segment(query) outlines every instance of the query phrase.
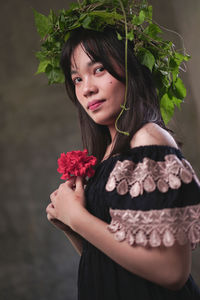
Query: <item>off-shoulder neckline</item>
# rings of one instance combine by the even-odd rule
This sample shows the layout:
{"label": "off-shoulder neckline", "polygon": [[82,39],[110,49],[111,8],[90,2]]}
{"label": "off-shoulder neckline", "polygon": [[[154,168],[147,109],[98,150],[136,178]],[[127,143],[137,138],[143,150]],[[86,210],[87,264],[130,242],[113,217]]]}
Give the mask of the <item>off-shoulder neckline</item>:
{"label": "off-shoulder neckline", "polygon": [[153,144],[149,145],[143,145],[134,147],[127,150],[127,153],[141,149],[154,148],[169,149],[174,150],[174,152],[179,152],[180,154],[180,149],[173,146],[167,145],[156,144]]}
{"label": "off-shoulder neckline", "polygon": [[101,165],[108,161],[108,160],[117,159],[123,156],[124,155],[129,155],[140,150],[141,151],[143,151],[147,149],[160,149],[158,148],[165,150],[163,149],[168,149],[172,151],[177,154],[182,156],[181,151],[180,149],[169,145],[151,144],[153,145],[143,145],[134,147],[129,149],[125,152],[113,155],[114,156],[109,156],[109,157],[101,161],[98,165]]}

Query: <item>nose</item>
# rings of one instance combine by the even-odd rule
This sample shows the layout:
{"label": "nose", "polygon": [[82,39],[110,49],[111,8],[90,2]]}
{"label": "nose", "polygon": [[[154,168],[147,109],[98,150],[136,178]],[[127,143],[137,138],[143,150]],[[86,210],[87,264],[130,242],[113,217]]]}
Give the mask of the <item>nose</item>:
{"label": "nose", "polygon": [[84,81],[83,92],[84,97],[89,97],[98,92],[98,88],[96,84],[91,80],[89,79],[87,79]]}

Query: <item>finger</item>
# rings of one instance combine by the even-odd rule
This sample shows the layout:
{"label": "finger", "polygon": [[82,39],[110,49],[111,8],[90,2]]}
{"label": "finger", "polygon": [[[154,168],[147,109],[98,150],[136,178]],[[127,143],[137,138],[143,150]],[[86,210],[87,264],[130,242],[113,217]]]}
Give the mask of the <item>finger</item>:
{"label": "finger", "polygon": [[51,203],[47,206],[46,211],[46,213],[50,215],[54,218],[56,217],[55,209],[53,204]]}
{"label": "finger", "polygon": [[84,189],[83,184],[83,178],[79,176],[76,178],[76,183],[75,181],[76,187],[76,191],[82,191]]}
{"label": "finger", "polygon": [[49,214],[47,214],[47,218],[49,222],[53,223],[55,225],[59,224],[60,220],[59,222],[56,218],[53,217]]}
{"label": "finger", "polygon": [[55,207],[56,197],[55,195],[50,195],[51,204],[53,208]]}
{"label": "finger", "polygon": [[51,192],[50,198],[51,200],[55,198],[56,195],[57,197],[58,190],[59,189],[55,190],[52,194]]}
{"label": "finger", "polygon": [[76,178],[74,176],[72,177],[68,180],[65,182],[65,185],[69,186],[71,188],[74,186]]}
{"label": "finger", "polygon": [[66,189],[71,188],[69,189],[74,189],[75,181],[75,177],[73,177],[71,178],[64,183],[60,184],[59,189],[60,190]]}
{"label": "finger", "polygon": [[48,208],[53,205],[51,204],[53,203],[49,203],[47,207],[46,208],[46,213],[48,209]]}
{"label": "finger", "polygon": [[47,217],[48,221],[52,221],[54,218],[49,214],[47,214]]}
{"label": "finger", "polygon": [[64,183],[60,184],[58,189],[58,193],[61,191],[70,187],[70,183],[71,182],[67,181]]}
{"label": "finger", "polygon": [[50,208],[55,208],[54,204],[51,202],[48,206],[52,207]]}

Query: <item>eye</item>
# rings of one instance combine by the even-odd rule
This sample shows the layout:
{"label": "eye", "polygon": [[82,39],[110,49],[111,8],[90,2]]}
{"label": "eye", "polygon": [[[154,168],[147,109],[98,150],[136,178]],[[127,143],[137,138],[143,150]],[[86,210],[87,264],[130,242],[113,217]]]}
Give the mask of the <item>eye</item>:
{"label": "eye", "polygon": [[74,84],[75,85],[82,81],[83,80],[79,77],[74,77],[76,78],[72,78],[72,80]]}
{"label": "eye", "polygon": [[95,68],[95,73],[100,73],[104,71],[106,69],[102,66],[98,66],[100,67]]}

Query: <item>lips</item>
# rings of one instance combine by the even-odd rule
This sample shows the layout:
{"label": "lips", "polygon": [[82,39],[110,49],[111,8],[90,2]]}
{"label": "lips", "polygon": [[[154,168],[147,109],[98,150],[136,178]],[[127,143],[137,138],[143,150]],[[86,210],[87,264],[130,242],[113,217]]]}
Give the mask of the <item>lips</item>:
{"label": "lips", "polygon": [[94,110],[95,110],[100,107],[103,102],[105,102],[105,100],[92,100],[94,101],[90,101],[87,106],[88,109],[93,111]]}

